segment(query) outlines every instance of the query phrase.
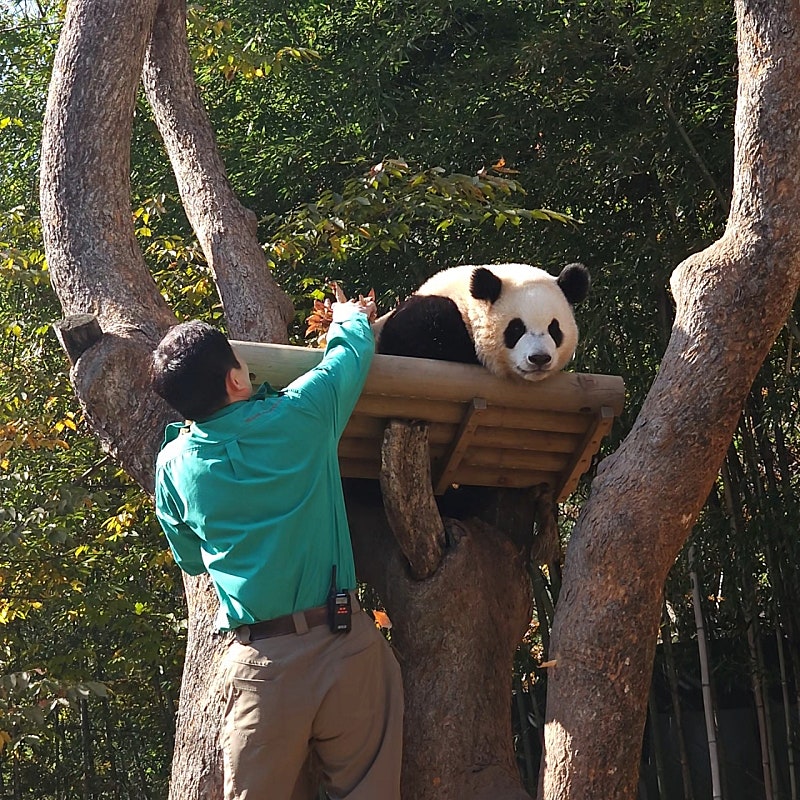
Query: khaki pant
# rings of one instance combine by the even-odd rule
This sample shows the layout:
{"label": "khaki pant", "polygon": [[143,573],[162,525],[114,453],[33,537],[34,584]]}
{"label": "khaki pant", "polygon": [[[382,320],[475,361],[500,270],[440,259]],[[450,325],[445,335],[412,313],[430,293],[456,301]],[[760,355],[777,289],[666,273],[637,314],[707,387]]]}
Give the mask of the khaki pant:
{"label": "khaki pant", "polygon": [[306,631],[244,643],[233,641],[226,656],[227,700],[222,736],[226,800],[310,800],[317,797],[316,786],[310,785],[307,763],[311,755],[321,767],[323,786],[332,800],[400,800],[403,699],[400,669],[388,643],[365,612],[354,613],[351,632],[333,635],[325,624]]}

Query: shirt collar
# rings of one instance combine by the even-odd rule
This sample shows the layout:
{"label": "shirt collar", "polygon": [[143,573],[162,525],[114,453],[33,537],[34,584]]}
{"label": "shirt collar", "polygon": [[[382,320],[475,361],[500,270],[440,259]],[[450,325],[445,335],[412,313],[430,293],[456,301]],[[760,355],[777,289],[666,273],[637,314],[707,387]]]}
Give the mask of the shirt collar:
{"label": "shirt collar", "polygon": [[258,400],[262,400],[269,396],[276,396],[281,393],[277,391],[266,382],[261,384],[249,399],[227,404],[209,416],[196,422],[203,424],[220,419],[231,413],[242,403],[248,403]]}

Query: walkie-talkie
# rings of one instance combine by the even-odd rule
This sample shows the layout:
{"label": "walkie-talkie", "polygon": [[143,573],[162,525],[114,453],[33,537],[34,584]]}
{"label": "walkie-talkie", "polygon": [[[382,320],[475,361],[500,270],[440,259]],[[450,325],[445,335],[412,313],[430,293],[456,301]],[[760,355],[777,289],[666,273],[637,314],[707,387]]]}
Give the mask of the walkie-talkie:
{"label": "walkie-talkie", "polygon": [[331,583],[328,598],[328,617],[330,630],[334,633],[346,633],[351,630],[352,622],[351,618],[352,614],[350,594],[346,591],[338,591],[336,581],[336,565],[332,565],[332,572]]}

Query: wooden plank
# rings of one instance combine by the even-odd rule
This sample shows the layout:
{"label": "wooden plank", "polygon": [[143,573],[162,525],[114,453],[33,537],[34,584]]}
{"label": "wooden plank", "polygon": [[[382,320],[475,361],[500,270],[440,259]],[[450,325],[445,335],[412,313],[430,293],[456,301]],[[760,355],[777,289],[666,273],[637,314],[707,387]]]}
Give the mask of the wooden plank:
{"label": "wooden plank", "polygon": [[[560,486],[562,475],[569,469],[571,462],[568,455],[543,452],[488,449],[474,447],[466,449],[459,463],[450,470],[446,484],[466,482],[462,479],[462,473],[467,471],[471,474],[478,470],[484,470],[488,472],[511,471],[547,473],[551,484]],[[348,439],[341,442],[339,449],[340,461],[360,461],[365,470],[368,463],[373,465],[375,471],[368,477],[379,478],[381,450],[380,441],[367,439]],[[442,445],[430,445],[431,461],[436,464],[434,474],[443,473],[451,450]],[[440,488],[441,482],[437,480],[436,488]]]}
{"label": "wooden plank", "polygon": [[473,398],[467,409],[461,424],[453,439],[440,471],[434,481],[434,493],[438,495],[443,494],[447,487],[451,483],[463,456],[470,444],[481,418],[482,413],[486,411],[487,403],[483,398]]}
{"label": "wooden plank", "polygon": [[540,484],[546,484],[553,485],[554,473],[529,471],[521,472],[515,472],[504,470],[498,471],[482,468],[466,467],[462,466],[458,473],[458,483],[463,485],[484,486],[492,486],[514,488],[526,488]]}
{"label": "wooden plank", "polygon": [[582,441],[582,437],[573,434],[535,430],[524,430],[513,428],[486,427],[481,424],[473,438],[473,446],[505,448],[571,454]]}
{"label": "wooden plank", "polygon": [[607,435],[611,428],[615,416],[612,408],[604,407],[597,416],[595,423],[587,433],[581,448],[577,448],[571,463],[565,472],[560,487],[556,487],[557,502],[562,502],[575,488],[580,478],[589,468],[592,458],[598,451],[603,438]]}
{"label": "wooden plank", "polygon": [[[522,430],[536,430],[546,432],[575,434],[583,436],[594,420],[594,413],[579,413],[544,411],[534,408],[526,409],[509,409],[497,405],[488,407],[482,415],[481,428],[516,428]],[[388,418],[421,420],[458,426],[463,416],[463,402],[434,401],[417,398],[397,398],[393,406],[391,416],[387,416],[387,409],[383,398],[362,394],[354,412],[354,417],[364,416],[378,418],[385,422]]]}
{"label": "wooden plank", "polygon": [[[377,354],[373,358],[364,393],[392,397],[415,397],[453,402],[470,402],[476,395],[484,398],[490,406],[496,404],[510,408],[527,408],[533,405],[541,410],[575,412],[597,411],[604,405],[612,408],[616,414],[621,413],[624,401],[624,384],[619,376],[560,373],[538,382],[496,377],[480,366],[432,360]],[[234,348],[243,355],[255,377],[256,383],[267,381],[276,388],[281,388],[318,363],[322,357],[322,350],[286,345],[233,341]]]}
{"label": "wooden plank", "polygon": [[552,472],[556,476],[562,475],[570,466],[572,462],[571,454],[545,452],[495,448],[484,448],[470,447],[463,457],[462,462],[464,466],[485,468],[495,470],[502,469],[543,472]]}
{"label": "wooden plank", "polygon": [[[473,437],[473,446],[509,448],[564,453],[571,453],[582,444],[586,429],[585,424],[578,433],[569,433],[484,426],[483,418]],[[367,416],[355,413],[344,430],[343,439],[358,438],[382,439],[386,422],[383,418]],[[429,442],[437,444],[446,444],[452,441],[458,426],[454,424],[440,423],[429,423]]]}

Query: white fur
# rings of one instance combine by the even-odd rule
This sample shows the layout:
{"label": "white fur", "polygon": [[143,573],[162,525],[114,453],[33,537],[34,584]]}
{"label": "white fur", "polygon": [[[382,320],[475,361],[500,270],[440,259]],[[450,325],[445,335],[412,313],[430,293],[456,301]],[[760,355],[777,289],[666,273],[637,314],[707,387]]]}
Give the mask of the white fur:
{"label": "white fur", "polygon": [[[450,297],[457,305],[475,346],[479,360],[492,372],[499,375],[519,377],[529,381],[541,380],[563,369],[572,358],[578,341],[578,331],[572,308],[558,284],[556,277],[541,269],[525,264],[499,264],[485,266],[503,281],[500,296],[494,303],[473,298],[470,293],[470,279],[476,265],[464,265],[444,270],[436,274],[420,287],[416,294]],[[504,332],[509,322],[516,317],[523,321],[528,331],[511,350],[504,343]],[[558,321],[563,337],[562,345],[558,348],[547,329],[554,318]],[[536,366],[529,357],[544,353],[551,358],[546,365]]]}

